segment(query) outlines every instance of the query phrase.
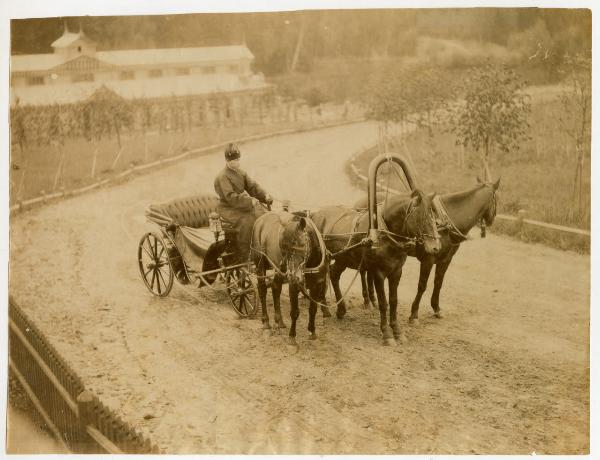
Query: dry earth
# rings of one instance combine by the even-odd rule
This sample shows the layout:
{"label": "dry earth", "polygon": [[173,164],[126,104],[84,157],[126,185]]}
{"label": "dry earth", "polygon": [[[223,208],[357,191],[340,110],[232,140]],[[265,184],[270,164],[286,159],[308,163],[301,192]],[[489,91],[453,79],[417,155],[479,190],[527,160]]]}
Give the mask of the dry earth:
{"label": "dry earth", "polygon": [[[10,291],[53,340],[55,346],[105,402],[169,453],[496,453],[586,453],[589,449],[589,257],[491,235],[464,243],[448,273],[441,300],[445,318],[436,321],[423,297],[420,326],[405,328],[407,342],[390,348],[381,345],[377,311],[361,309],[359,282],[352,288],[348,316],[342,321],[318,316],[316,341],[308,340],[306,307],[301,310],[298,350],[284,344],[285,332],[280,336],[264,336],[258,320],[239,320],[223,294],[204,289],[191,291],[176,286],[168,298],[152,298],[139,278],[135,253],[140,236],[150,227],[142,215],[147,204],[193,193],[212,192],[212,180],[222,163],[221,153],[182,162],[109,188],[17,215],[11,220]],[[254,142],[243,146],[243,161],[248,170],[276,196],[312,206],[351,202],[362,193],[351,186],[343,171],[344,161],[356,150],[374,141],[378,132],[375,125],[362,123]],[[416,287],[418,264],[409,258],[400,287],[400,315],[406,320]],[[349,271],[343,280],[347,286],[353,276]]]}

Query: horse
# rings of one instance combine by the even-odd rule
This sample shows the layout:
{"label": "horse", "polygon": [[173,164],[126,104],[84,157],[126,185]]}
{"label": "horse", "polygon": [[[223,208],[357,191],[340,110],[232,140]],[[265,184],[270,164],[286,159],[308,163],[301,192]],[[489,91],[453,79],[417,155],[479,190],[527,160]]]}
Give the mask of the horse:
{"label": "horse", "polygon": [[266,302],[267,289],[266,276],[267,268],[275,271],[271,285],[275,314],[276,327],[281,329],[286,327],[281,315],[280,298],[283,283],[287,280],[289,287],[291,325],[288,339],[290,344],[296,345],[296,325],[299,315],[298,296],[301,291],[310,301],[308,329],[312,340],[316,339],[315,320],[318,304],[325,305],[326,276],[328,267],[327,257],[324,244],[312,222],[305,216],[283,212],[268,212],[257,219],[253,228],[250,259],[255,265],[258,278],[258,291],[262,309],[262,319],[263,329],[270,331],[271,327]]}
{"label": "horse", "polygon": [[[436,266],[434,282],[434,287],[431,298],[431,306],[437,319],[442,317],[439,299],[445,274],[461,243],[467,239],[466,235],[477,223],[482,222],[482,236],[486,226],[492,226],[496,215],[497,201],[496,193],[499,187],[500,178],[494,183],[486,170],[486,180],[482,181],[478,178],[478,185],[466,191],[439,195],[438,201],[433,200],[439,219],[442,223],[440,227],[441,245],[440,251],[435,254],[428,253],[423,246],[419,244],[409,250],[407,254],[418,259],[420,263],[420,271],[417,292],[411,307],[409,323],[414,324],[418,323],[418,312],[421,299],[425,291],[432,267]],[[373,281],[368,273],[366,283],[364,270],[361,274],[361,279],[365,304],[375,303],[375,295]],[[366,206],[366,199],[362,199],[354,205],[359,208]],[[391,292],[393,286],[389,286]],[[378,202],[380,197],[378,193]]]}
{"label": "horse", "polygon": [[[368,248],[358,242],[366,235],[369,224],[366,213],[342,206],[331,206],[320,209],[311,215],[319,231],[323,234],[327,248],[335,262],[330,268],[330,276],[338,305],[336,315],[340,319],[346,314],[346,307],[339,286],[339,280],[342,273],[347,267],[357,270],[366,269],[373,275],[380,313],[380,327],[385,345],[394,345],[396,339],[401,339],[401,331],[397,321],[397,288],[405,261],[407,248],[417,240],[423,240],[423,246],[428,253],[435,253],[439,250],[440,244],[430,198],[420,190],[414,190],[409,197],[391,197],[380,208],[379,214],[381,231],[379,241],[376,247]],[[383,284],[387,277],[390,286],[389,309],[389,323],[387,316],[388,305]]]}

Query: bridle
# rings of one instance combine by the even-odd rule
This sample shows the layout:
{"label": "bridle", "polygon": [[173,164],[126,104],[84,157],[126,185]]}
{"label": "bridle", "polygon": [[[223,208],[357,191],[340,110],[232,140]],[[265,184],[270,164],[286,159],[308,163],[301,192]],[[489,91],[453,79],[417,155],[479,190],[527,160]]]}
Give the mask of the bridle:
{"label": "bridle", "polygon": [[[414,244],[423,244],[426,239],[431,239],[439,241],[440,237],[437,231],[437,227],[435,218],[431,205],[429,209],[425,211],[424,216],[417,223],[417,229],[415,237],[404,237],[410,239],[416,243]],[[409,218],[418,207],[415,205],[416,197],[411,200],[401,227],[401,232],[404,234],[414,233],[407,228]],[[429,218],[434,230],[434,235],[423,231],[423,223]],[[425,203],[424,199],[422,197],[422,203]]]}
{"label": "bridle", "polygon": [[[310,257],[311,251],[310,238],[308,232],[304,229],[299,231],[295,231],[294,240],[290,246],[285,248],[285,249],[281,247],[281,233],[284,227],[280,227],[279,244],[280,250],[282,251],[283,263],[286,268],[287,277],[295,278],[299,283],[303,282],[307,262]],[[305,238],[298,238],[298,234],[303,235]],[[301,239],[303,240],[303,244],[299,243]],[[295,274],[300,272],[300,277]]]}
{"label": "bridle", "polygon": [[491,215],[491,221],[496,216],[497,204],[496,190],[493,184],[487,182],[483,185],[492,189],[492,194],[491,203],[486,210],[482,215],[479,221],[480,233],[481,237],[484,238],[486,237],[486,232],[487,224],[486,222],[489,218],[486,219],[486,215]]}

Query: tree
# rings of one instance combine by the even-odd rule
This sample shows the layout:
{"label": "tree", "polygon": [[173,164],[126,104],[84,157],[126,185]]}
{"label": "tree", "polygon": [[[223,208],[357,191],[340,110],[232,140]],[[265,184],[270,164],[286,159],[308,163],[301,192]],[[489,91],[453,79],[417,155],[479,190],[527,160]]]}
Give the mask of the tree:
{"label": "tree", "polygon": [[585,156],[591,145],[591,52],[572,55],[566,55],[563,60],[563,65],[560,72],[564,77],[569,89],[558,97],[563,110],[559,117],[559,122],[562,130],[573,140],[577,157],[573,186],[573,199],[575,203],[578,189],[578,207],[580,217],[583,211],[582,196],[582,178]]}
{"label": "tree", "polygon": [[463,89],[464,95],[464,103],[458,104],[450,120],[451,130],[456,136],[456,145],[470,146],[477,152],[481,153],[483,161],[487,161],[491,150],[495,147],[502,151],[507,153],[511,150],[518,150],[520,141],[525,138],[529,127],[527,116],[530,111],[530,103],[527,96],[521,91],[524,85],[516,73],[505,66],[500,66],[489,64],[483,67],[473,69],[470,77],[466,79]]}
{"label": "tree", "polygon": [[405,68],[396,68],[390,65],[372,84],[369,90],[367,117],[383,123],[383,132],[387,135],[389,124],[401,129],[406,122],[415,123],[419,127],[427,127],[430,142],[433,138],[433,126],[438,121],[439,110],[447,107],[448,103],[454,96],[453,79],[436,68],[421,67]]}

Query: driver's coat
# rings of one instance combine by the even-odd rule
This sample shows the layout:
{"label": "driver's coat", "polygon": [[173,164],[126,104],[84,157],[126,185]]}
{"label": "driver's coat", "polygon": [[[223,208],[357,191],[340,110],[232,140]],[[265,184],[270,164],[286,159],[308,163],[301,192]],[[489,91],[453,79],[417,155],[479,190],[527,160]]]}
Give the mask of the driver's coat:
{"label": "driver's coat", "polygon": [[226,166],[216,177],[214,183],[214,188],[219,198],[219,211],[223,219],[235,225],[239,218],[254,211],[252,200],[252,196],[262,202],[266,202],[266,193],[258,183],[250,178],[244,170],[234,170]]}

